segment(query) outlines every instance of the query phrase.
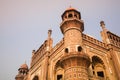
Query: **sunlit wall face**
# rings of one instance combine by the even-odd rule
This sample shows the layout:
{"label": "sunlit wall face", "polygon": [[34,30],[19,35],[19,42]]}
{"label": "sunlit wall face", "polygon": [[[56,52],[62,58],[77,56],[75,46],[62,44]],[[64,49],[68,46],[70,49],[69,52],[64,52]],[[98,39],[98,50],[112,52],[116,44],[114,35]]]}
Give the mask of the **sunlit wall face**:
{"label": "sunlit wall face", "polygon": [[107,29],[117,34],[120,34],[119,27],[120,15],[120,8],[119,10],[120,4],[119,6],[120,2],[119,0],[90,0],[41,0],[0,0],[0,61],[1,65],[0,70],[0,80],[13,80],[16,74],[17,74],[17,70],[21,64],[22,64],[26,61],[29,66],[30,62],[33,48],[34,49],[38,49],[43,42],[47,39],[47,30],[52,28],[53,32],[52,36],[54,40],[54,45],[61,40],[63,36],[60,30],[61,16],[64,11],[65,10],[70,6],[74,7],[75,8],[79,11],[81,12],[82,20],[84,20],[84,26],[85,28],[84,33],[88,34],[100,40],[101,40],[100,33],[99,33],[101,29],[99,23],[102,20],[104,20],[106,24]]}

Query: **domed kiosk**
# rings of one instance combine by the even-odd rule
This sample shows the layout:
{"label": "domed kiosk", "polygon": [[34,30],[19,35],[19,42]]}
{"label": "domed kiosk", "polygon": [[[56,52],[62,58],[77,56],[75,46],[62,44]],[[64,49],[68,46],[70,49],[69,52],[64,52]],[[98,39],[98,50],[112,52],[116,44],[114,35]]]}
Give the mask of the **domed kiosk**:
{"label": "domed kiosk", "polygon": [[16,75],[15,79],[18,80],[23,80],[26,75],[27,75],[28,71],[29,71],[28,66],[25,62],[24,64],[22,64],[18,70],[18,75]]}

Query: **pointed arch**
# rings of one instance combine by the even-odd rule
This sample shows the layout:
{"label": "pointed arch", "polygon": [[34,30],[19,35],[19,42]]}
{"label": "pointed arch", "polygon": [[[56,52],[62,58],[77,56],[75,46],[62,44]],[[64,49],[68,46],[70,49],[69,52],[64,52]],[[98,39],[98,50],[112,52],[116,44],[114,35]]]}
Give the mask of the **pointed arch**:
{"label": "pointed arch", "polygon": [[99,78],[100,79],[105,79],[106,75],[105,76],[106,72],[105,74],[106,70],[105,72],[105,66],[103,61],[100,57],[96,56],[93,56],[92,59],[92,65],[93,75]]}
{"label": "pointed arch", "polygon": [[55,65],[54,70],[55,68],[55,80],[62,80],[64,77],[64,70],[61,63],[60,64],[60,60],[58,60]]}
{"label": "pointed arch", "polygon": [[103,60],[97,56],[93,56],[92,59],[92,64],[94,65],[98,63],[104,64]]}

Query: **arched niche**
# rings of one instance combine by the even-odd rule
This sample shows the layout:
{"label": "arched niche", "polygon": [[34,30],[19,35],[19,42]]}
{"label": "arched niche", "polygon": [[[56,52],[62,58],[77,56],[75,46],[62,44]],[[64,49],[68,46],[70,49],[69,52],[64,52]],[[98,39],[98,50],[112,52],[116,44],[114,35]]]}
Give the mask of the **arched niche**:
{"label": "arched niche", "polygon": [[55,73],[55,80],[63,80],[64,78],[64,69],[62,67],[62,63],[61,65],[60,60],[58,60],[55,66],[55,71],[54,69]]}
{"label": "arched niche", "polygon": [[92,59],[92,63],[91,68],[92,66],[93,76],[94,76],[100,79],[106,79],[106,74],[105,67],[104,63],[101,58],[97,56],[93,56]]}

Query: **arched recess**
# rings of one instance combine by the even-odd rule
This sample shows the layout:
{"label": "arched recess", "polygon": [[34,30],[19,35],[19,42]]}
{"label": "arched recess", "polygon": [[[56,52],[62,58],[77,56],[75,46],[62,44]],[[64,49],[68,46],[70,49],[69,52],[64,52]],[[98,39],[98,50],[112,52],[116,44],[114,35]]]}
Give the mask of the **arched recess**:
{"label": "arched recess", "polygon": [[60,60],[58,60],[55,66],[55,80],[63,80],[64,78],[64,69],[62,67],[62,63],[61,65]]}
{"label": "arched recess", "polygon": [[68,16],[68,18],[72,18],[73,16],[71,12]]}
{"label": "arched recess", "polygon": [[37,75],[35,76],[34,77],[32,80],[39,80],[39,78]]}
{"label": "arched recess", "polygon": [[105,67],[104,63],[101,58],[97,56],[93,56],[92,59],[92,63],[91,67],[92,65],[93,76],[95,77],[103,80],[106,79],[106,74]]}

